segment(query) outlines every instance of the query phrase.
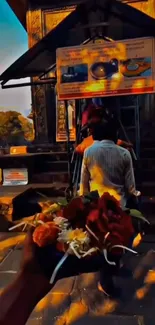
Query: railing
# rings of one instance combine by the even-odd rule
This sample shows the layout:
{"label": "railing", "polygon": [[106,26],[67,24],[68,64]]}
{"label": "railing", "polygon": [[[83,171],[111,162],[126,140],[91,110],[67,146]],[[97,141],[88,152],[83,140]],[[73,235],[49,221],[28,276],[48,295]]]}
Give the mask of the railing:
{"label": "railing", "polygon": [[[82,161],[82,156],[78,154],[76,154],[75,149],[74,149],[71,160],[71,164],[73,167],[72,183],[74,188],[74,194],[76,195],[77,193],[80,180],[81,169]],[[77,136],[76,140],[75,147],[80,143],[81,143],[82,139],[81,128],[81,117],[82,119],[81,107],[79,107],[79,112],[77,120],[78,121]]]}

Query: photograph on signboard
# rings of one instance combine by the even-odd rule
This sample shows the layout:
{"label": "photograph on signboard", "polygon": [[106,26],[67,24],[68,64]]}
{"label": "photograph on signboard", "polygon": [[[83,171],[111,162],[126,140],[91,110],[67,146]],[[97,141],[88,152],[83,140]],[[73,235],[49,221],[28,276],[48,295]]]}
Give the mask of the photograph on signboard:
{"label": "photograph on signboard", "polygon": [[106,79],[110,79],[113,75],[119,71],[119,61],[116,59],[112,59],[108,62],[97,62],[93,63],[90,69],[90,75],[92,78],[93,79],[99,80]]}
{"label": "photograph on signboard", "polygon": [[138,76],[141,77],[151,77],[151,57],[148,57],[144,58],[134,58],[124,61],[121,62],[120,67],[120,71],[123,75],[125,77],[130,78],[134,78]]}
{"label": "photograph on signboard", "polygon": [[62,67],[60,68],[61,74],[61,83],[68,83],[79,82],[83,82],[88,81],[88,65],[86,64],[80,64],[78,65],[70,66],[66,67]]}

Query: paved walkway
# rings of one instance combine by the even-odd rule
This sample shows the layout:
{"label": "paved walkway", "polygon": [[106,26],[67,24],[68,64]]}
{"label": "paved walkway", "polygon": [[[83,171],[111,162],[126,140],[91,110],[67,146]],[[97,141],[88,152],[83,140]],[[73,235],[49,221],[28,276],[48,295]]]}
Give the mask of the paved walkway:
{"label": "paved walkway", "polygon": [[[152,287],[150,293],[142,300],[135,299],[135,292],[142,285],[142,281],[135,281],[132,279],[127,279],[117,278],[117,285],[121,286],[123,292],[123,296],[120,302],[106,300],[103,296],[97,289],[98,274],[88,274],[59,281],[48,296],[47,296],[39,303],[28,321],[28,325],[67,325],[71,324],[82,325],[104,325],[155,325],[155,289]],[[23,234],[0,233],[0,290],[2,289],[12,281],[19,268],[22,251],[22,244]],[[129,267],[134,270],[142,258],[151,248],[155,250],[155,239],[149,235],[139,249],[140,256],[126,256]],[[155,256],[154,261],[150,262],[155,265]],[[150,265],[149,268],[153,266],[154,265]]]}

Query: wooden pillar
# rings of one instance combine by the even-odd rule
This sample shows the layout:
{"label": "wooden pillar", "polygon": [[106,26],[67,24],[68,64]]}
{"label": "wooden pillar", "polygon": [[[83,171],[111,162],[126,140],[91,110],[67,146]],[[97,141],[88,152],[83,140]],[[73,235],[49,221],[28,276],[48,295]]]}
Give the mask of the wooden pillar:
{"label": "wooden pillar", "polygon": [[[56,94],[54,89],[52,89],[50,85],[46,85],[46,99],[47,117],[47,121],[48,135],[49,141],[53,143],[54,142],[56,141],[56,106],[57,108],[56,101]],[[71,7],[65,8],[61,7],[60,9],[58,8],[52,9],[44,9],[42,12],[42,18],[43,24],[42,22],[43,28],[43,36],[44,36],[52,30],[64,19],[69,15],[72,10],[74,10],[74,7],[69,8]],[[50,73],[49,72],[48,77],[52,77],[53,75],[54,74]]]}
{"label": "wooden pillar", "polygon": [[[36,142],[43,143],[47,143],[48,141],[47,117],[46,110],[46,90],[45,85],[41,85],[37,86],[33,86],[31,89],[32,93],[32,103],[34,120],[35,132],[35,136]],[[42,14],[42,13],[41,9],[34,10],[30,8],[29,9],[27,13],[27,28],[29,44],[29,48],[30,48],[42,39],[43,35]],[[33,82],[34,81],[38,78],[33,78]]]}
{"label": "wooden pillar", "polygon": [[[36,141],[40,143],[51,142],[55,142],[55,131],[56,115],[55,95],[54,91],[51,89],[50,85],[40,85],[38,86],[32,87],[32,100],[34,120],[36,137]],[[71,11],[75,9],[75,7],[67,7],[69,8],[53,9],[48,9],[41,8],[37,9],[29,8],[29,11],[27,13],[27,27],[29,43],[29,49],[38,42],[49,32],[59,24],[63,19],[69,15]],[[37,80],[34,77],[33,80]]]}

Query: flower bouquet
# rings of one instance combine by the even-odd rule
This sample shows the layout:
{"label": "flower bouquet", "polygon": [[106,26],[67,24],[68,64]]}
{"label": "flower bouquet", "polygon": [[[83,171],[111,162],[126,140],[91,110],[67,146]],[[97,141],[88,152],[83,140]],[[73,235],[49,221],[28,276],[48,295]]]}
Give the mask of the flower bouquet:
{"label": "flower bouquet", "polygon": [[[42,213],[37,214],[30,219],[30,221],[24,221],[9,229],[11,230],[20,226],[24,226],[23,230],[25,230],[28,225],[34,227],[33,238],[34,243],[39,247],[44,247],[48,245],[54,245],[58,251],[64,253],[62,258],[57,265],[49,282],[53,283],[60,268],[69,255],[75,255],[78,259],[87,258],[94,254],[101,254],[108,264],[115,265],[115,261],[108,261],[108,255],[115,256],[122,255],[125,250],[131,251],[133,253],[138,253],[131,249],[135,233],[131,215],[129,210],[123,211],[118,201],[108,193],[104,193],[100,198],[97,191],[91,193],[87,196],[73,198],[69,203],[64,200],[60,202],[51,204],[48,208],[43,209]],[[140,219],[137,215],[137,219],[140,220]]]}

